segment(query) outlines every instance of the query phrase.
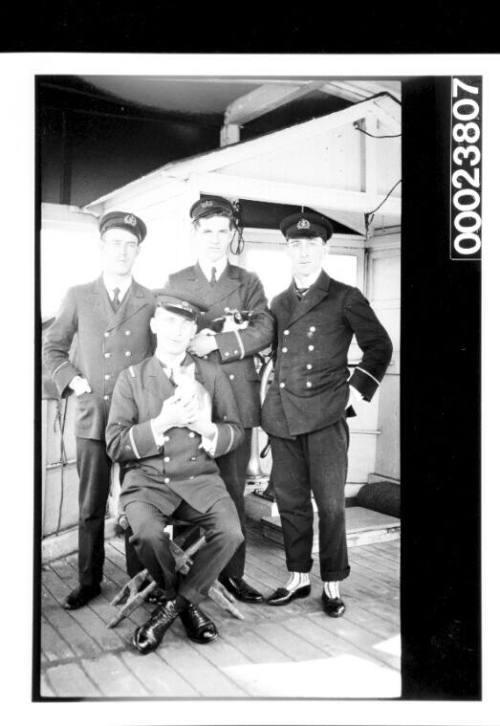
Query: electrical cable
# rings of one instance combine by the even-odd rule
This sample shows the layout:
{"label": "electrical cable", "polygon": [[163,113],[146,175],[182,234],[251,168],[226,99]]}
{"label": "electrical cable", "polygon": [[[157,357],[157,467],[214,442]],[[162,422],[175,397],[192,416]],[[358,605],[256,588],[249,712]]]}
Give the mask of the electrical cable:
{"label": "electrical cable", "polygon": [[[60,471],[60,495],[56,531],[59,534],[62,518],[62,514],[64,495],[64,468],[67,461],[64,440],[64,433],[68,399],[66,397],[63,402],[59,398],[57,402],[57,408],[56,419],[54,422],[54,429],[56,421],[59,425],[60,439],[60,452],[59,463],[61,468]],[[61,414],[61,403],[63,409]]]}
{"label": "electrical cable", "polygon": [[355,122],[353,125],[355,129],[364,134],[372,138],[378,139],[389,138],[398,138],[402,136],[402,134],[401,133],[397,134],[377,135],[372,134],[361,127],[358,123],[359,122]]}
{"label": "electrical cable", "polygon": [[[243,228],[240,221],[240,206],[238,201],[233,203],[234,213],[235,231],[230,243],[230,250],[233,255],[238,255],[242,254],[245,245],[245,241],[243,235]],[[236,247],[234,249],[234,241],[236,237],[237,239]]]}
{"label": "electrical cable", "polygon": [[365,239],[368,240],[368,234],[369,228],[374,218],[375,213],[378,211],[391,195],[398,185],[402,184],[402,179],[399,179],[393,186],[385,196],[378,206],[369,212],[364,213],[365,225]]}

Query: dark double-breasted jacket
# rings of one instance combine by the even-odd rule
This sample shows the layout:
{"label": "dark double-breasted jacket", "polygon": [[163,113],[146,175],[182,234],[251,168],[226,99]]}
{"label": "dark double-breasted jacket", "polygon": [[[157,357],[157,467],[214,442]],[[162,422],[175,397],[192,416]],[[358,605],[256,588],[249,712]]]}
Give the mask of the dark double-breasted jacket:
{"label": "dark double-breasted jacket", "polygon": [[216,446],[212,456],[204,449],[201,436],[188,428],[172,428],[164,433],[163,443],[159,446],[152,433],[151,420],[159,414],[164,401],[175,393],[174,383],[166,376],[159,360],[154,356],[121,372],[114,391],[106,434],[107,450],[111,459],[120,462],[124,475],[120,499],[125,508],[132,500],[152,503],[167,515],[171,514],[183,500],[199,511],[204,512],[216,501],[228,495],[214,458],[225,454],[237,447],[241,441],[243,434],[236,403],[228,379],[217,364],[187,355],[182,367],[194,366],[194,377],[203,387],[210,397],[213,422],[217,424]]}
{"label": "dark double-breasted jacket", "polygon": [[[318,430],[334,423],[344,416],[349,394],[349,384],[355,387],[366,401],[371,399],[384,375],[392,354],[392,345],[388,335],[366,299],[357,288],[335,281],[323,271],[318,279],[299,301],[294,284],[271,301],[271,310],[276,320],[275,360],[274,375],[263,405],[262,426],[271,435],[288,438]],[[363,353],[362,359],[350,377],[347,357],[353,334]]]}
{"label": "dark double-breasted jacket", "polygon": [[43,359],[62,397],[72,392],[68,385],[75,375],[80,375],[87,378],[92,392],[79,395],[76,422],[76,436],[104,441],[106,424],[114,386],[120,372],[131,364],[140,362],[154,351],[154,340],[149,323],[155,309],[154,297],[150,291],[133,280],[118,310],[114,311],[102,277],[92,282],[70,288],[53,323],[46,333],[43,348]]}
{"label": "dark double-breasted jacket", "polygon": [[210,354],[209,359],[219,361],[230,381],[238,405],[243,426],[249,428],[260,425],[260,384],[253,357],[257,353],[270,345],[273,339],[274,326],[262,284],[256,274],[234,265],[228,264],[218,281],[212,287],[197,264],[170,275],[166,285],[174,296],[185,297],[195,304],[208,308],[207,312],[202,315],[199,324],[199,329],[206,328],[217,329],[213,321],[224,314],[225,308],[252,311],[252,316],[247,327],[240,330],[216,333],[218,350]]}

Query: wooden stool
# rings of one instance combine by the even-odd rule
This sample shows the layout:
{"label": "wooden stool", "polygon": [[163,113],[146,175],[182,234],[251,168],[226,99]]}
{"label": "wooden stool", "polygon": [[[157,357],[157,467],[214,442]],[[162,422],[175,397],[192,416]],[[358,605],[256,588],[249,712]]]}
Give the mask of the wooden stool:
{"label": "wooden stool", "polygon": [[[157,586],[156,581],[152,578],[147,569],[143,569],[127,582],[113,599],[111,604],[116,607],[121,606],[116,614],[108,624],[108,628],[114,627],[144,602]],[[175,571],[185,575],[189,570],[193,562],[192,558],[196,553],[206,542],[206,538],[202,535],[185,550],[169,538],[168,544],[175,561]],[[218,580],[209,588],[208,597],[236,618],[244,619],[243,615],[234,604],[235,599]],[[125,528],[128,524],[124,515],[120,519],[120,526]],[[148,584],[143,586],[148,580]]]}

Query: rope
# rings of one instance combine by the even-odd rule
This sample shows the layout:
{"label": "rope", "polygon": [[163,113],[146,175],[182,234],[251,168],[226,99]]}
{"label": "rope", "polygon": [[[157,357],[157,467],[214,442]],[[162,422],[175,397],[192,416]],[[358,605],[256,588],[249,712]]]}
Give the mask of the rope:
{"label": "rope", "polygon": [[60,493],[58,515],[57,519],[56,534],[60,531],[62,517],[62,513],[64,497],[64,469],[67,459],[64,442],[64,434],[67,406],[67,398],[62,403],[61,399],[58,399],[57,406],[56,418],[54,422],[54,430],[56,422],[59,424],[60,438],[60,454],[59,458],[60,470]]}

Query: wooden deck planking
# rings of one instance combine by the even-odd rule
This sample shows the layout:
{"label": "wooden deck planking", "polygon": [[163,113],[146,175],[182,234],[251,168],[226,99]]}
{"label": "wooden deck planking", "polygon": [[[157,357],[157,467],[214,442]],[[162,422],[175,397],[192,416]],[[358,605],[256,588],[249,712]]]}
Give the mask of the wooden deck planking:
{"label": "wooden deck planking", "polygon": [[[100,648],[104,651],[112,651],[121,648],[123,643],[119,636],[112,630],[108,629],[105,623],[99,616],[92,607],[86,607],[75,610],[69,611],[70,615],[92,639],[96,641]],[[53,572],[44,577],[46,585],[52,593],[59,601],[63,600],[69,592],[70,588],[58,577],[56,572]],[[104,602],[101,594],[94,602],[100,601],[100,605]]]}
{"label": "wooden deck planking", "polygon": [[[142,606],[113,630],[105,628],[113,613],[110,600],[127,580],[123,540],[117,538],[106,543],[105,575],[101,595],[81,610],[66,612],[59,605],[77,581],[77,557],[73,555],[53,563],[43,573],[43,612],[42,649],[46,662],[41,665],[41,695],[48,697],[120,697],[245,697],[262,694],[262,685],[240,675],[256,665],[298,663],[349,655],[399,672],[399,659],[374,647],[399,634],[399,544],[397,540],[350,549],[352,573],[341,588],[347,608],[344,618],[332,619],[324,616],[320,602],[321,586],[317,556],[311,573],[312,595],[283,607],[237,603],[246,620],[236,620],[209,600],[202,604],[203,610],[215,620],[221,636],[210,645],[199,645],[187,640],[181,622],[176,621],[155,653],[140,657],[129,645],[134,628],[145,621],[155,607]],[[246,578],[266,596],[286,581],[287,573],[283,548],[263,539],[257,526],[249,524]]]}
{"label": "wooden deck planking", "polygon": [[160,697],[173,697],[188,698],[195,697],[200,695],[187,680],[181,676],[163,659],[157,653],[153,653],[145,657],[138,657],[136,652],[126,651],[121,654],[122,660],[146,689],[155,696]]}
{"label": "wooden deck planking", "polygon": [[97,686],[86,674],[78,662],[69,664],[59,665],[48,667],[45,673],[49,687],[60,697],[101,697],[103,695]]}
{"label": "wooden deck planking", "polygon": [[128,697],[132,694],[137,697],[152,695],[134,675],[130,669],[121,659],[118,655],[107,653],[96,659],[84,659],[81,664],[88,676],[98,685],[104,696],[111,697]]}
{"label": "wooden deck planking", "polygon": [[65,642],[57,630],[42,616],[41,623],[41,649],[47,660],[50,661],[72,658],[76,655],[69,644]]}
{"label": "wooden deck planking", "polygon": [[[202,652],[198,652],[190,641],[178,639],[173,641],[167,635],[157,652],[173,669],[196,689],[200,695],[208,697],[228,697],[235,696],[243,697],[249,694],[237,685],[204,656]],[[208,649],[215,647],[216,643],[199,647]]]}
{"label": "wooden deck planking", "polygon": [[[341,635],[332,625],[331,631],[335,638],[328,638],[325,633],[325,628],[322,627],[324,618],[320,618],[310,617],[297,617],[283,623],[285,628],[298,632],[311,643],[324,652],[325,657],[337,656],[346,654],[358,656],[375,663],[381,661],[388,664],[384,653],[379,654],[373,650],[373,640],[368,632],[364,633],[357,632],[358,637],[354,642]],[[343,632],[352,630],[353,624],[349,623]],[[377,638],[374,642],[379,642]]]}
{"label": "wooden deck planking", "polygon": [[91,657],[98,656],[101,652],[99,645],[79,624],[67,611],[61,608],[61,601],[52,595],[49,591],[45,591],[45,595],[43,608],[43,612],[48,621],[66,643],[71,643],[71,647],[78,657]]}
{"label": "wooden deck planking", "polygon": [[363,651],[367,655],[384,661],[396,669],[399,669],[399,659],[373,648],[380,643],[380,638],[371,632],[351,622],[345,618],[332,619],[319,616],[311,615],[310,617],[321,628],[337,638],[348,642],[350,646],[354,646]]}

